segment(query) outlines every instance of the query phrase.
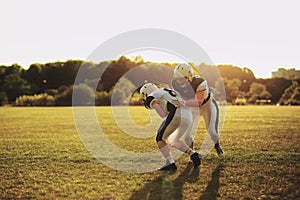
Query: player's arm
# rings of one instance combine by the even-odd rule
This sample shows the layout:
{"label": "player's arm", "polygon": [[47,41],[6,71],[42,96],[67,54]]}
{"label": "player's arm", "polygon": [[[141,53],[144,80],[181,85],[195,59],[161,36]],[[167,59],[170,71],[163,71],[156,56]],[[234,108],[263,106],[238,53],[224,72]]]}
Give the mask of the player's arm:
{"label": "player's arm", "polygon": [[157,112],[159,116],[163,118],[167,117],[168,113],[165,112],[158,103],[154,100],[151,102],[151,107]]}
{"label": "player's arm", "polygon": [[199,84],[195,92],[194,98],[187,100],[186,99],[185,105],[191,107],[196,107],[202,105],[203,102],[205,98],[206,92],[208,91],[207,82],[207,81],[201,78],[200,78],[196,80],[198,80]]}
{"label": "player's arm", "polygon": [[164,118],[169,114],[165,112],[157,102],[155,98],[153,96],[149,96],[145,99],[147,100],[144,102],[146,108],[149,109],[153,109],[157,112],[160,117]]}
{"label": "player's arm", "polygon": [[205,94],[205,89],[204,91],[200,91],[196,92],[195,97],[196,98],[189,99],[185,101],[185,105],[189,107],[197,107],[203,103]]}

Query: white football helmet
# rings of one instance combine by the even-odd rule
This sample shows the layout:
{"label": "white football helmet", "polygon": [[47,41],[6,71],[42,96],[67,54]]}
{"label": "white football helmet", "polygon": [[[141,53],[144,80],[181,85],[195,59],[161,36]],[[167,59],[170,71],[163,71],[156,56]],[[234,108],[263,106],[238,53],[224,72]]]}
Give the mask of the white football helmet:
{"label": "white football helmet", "polygon": [[147,83],[143,85],[140,90],[140,94],[141,98],[145,101],[148,95],[154,91],[158,89],[158,88],[155,84],[151,83]]}
{"label": "white football helmet", "polygon": [[179,64],[174,70],[174,74],[173,76],[176,80],[176,78],[180,78],[187,77],[189,81],[193,81],[192,80],[194,76],[194,72],[192,66],[186,63],[183,63]]}

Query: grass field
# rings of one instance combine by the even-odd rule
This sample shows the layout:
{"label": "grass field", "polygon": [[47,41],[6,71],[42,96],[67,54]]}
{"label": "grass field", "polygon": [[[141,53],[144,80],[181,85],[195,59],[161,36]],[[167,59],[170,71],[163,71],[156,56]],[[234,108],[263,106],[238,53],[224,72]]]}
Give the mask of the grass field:
{"label": "grass field", "polygon": [[[10,107],[0,107],[0,171],[0,199],[161,199],[300,199],[300,107],[250,106],[227,106],[226,111],[226,118],[221,137],[222,146],[226,153],[225,159],[218,159],[214,151],[203,159],[200,170],[194,170],[187,163],[187,156],[184,155],[177,160],[178,169],[176,173],[162,173],[157,171],[144,173],[131,173],[114,170],[103,164],[92,156],[86,149],[80,139],[75,127],[71,107],[30,108]],[[98,107],[97,116],[104,126],[104,131],[108,132],[108,137],[117,145],[130,151],[149,151],[157,149],[153,137],[137,140],[121,132],[116,126],[111,117],[111,111],[109,107]],[[133,107],[130,112],[137,124],[143,124],[150,120],[142,107]],[[201,142],[204,136],[203,121],[196,137],[196,144]]]}

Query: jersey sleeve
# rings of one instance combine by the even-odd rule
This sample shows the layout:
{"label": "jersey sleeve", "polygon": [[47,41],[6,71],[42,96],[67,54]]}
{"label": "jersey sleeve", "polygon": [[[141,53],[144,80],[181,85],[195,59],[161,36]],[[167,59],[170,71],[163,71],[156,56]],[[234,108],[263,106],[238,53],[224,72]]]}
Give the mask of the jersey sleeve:
{"label": "jersey sleeve", "polygon": [[152,109],[151,105],[153,101],[155,98],[152,96],[148,96],[144,102],[144,106],[148,109]]}
{"label": "jersey sleeve", "polygon": [[196,92],[203,91],[207,90],[207,81],[205,80],[200,84],[199,85],[196,90]]}
{"label": "jersey sleeve", "polygon": [[191,85],[193,88],[196,94],[196,92],[204,91],[208,89],[207,82],[206,80],[201,77],[197,76],[195,76],[192,81]]}

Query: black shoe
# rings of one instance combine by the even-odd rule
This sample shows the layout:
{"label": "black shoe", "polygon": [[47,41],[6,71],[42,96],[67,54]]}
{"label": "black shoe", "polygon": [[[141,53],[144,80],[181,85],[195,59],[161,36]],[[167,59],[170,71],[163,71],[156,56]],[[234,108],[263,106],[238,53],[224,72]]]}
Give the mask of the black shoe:
{"label": "black shoe", "polygon": [[195,153],[193,154],[192,154],[190,158],[191,158],[192,162],[193,162],[194,168],[198,168],[200,166],[201,162],[201,155],[197,154],[199,153]]}
{"label": "black shoe", "polygon": [[224,157],[225,156],[224,152],[220,146],[219,143],[216,143],[214,148],[215,148],[217,153],[219,157]]}
{"label": "black shoe", "polygon": [[159,169],[159,171],[176,171],[177,169],[177,165],[176,167],[175,163],[171,163],[173,164],[166,164]]}

